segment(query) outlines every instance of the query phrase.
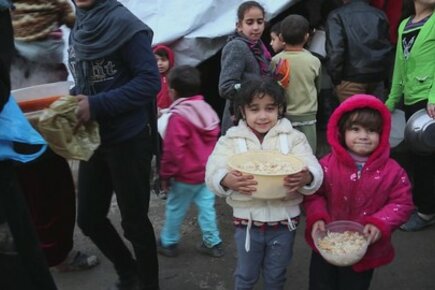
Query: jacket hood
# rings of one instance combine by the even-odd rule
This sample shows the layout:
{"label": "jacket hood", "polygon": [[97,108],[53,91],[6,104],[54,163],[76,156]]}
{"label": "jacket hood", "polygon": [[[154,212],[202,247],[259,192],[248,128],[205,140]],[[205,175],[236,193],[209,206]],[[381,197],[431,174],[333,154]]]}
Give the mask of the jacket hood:
{"label": "jacket hood", "polygon": [[182,98],[175,100],[173,104],[170,106],[169,111],[171,113],[177,114],[182,116],[191,122],[196,128],[205,132],[209,131],[213,131],[219,128],[220,119],[208,103],[206,103],[201,95],[198,95],[187,98]]}
{"label": "jacket hood", "polygon": [[153,49],[153,53],[154,53],[159,50],[163,50],[167,53],[169,62],[169,69],[171,69],[174,65],[175,61],[174,57],[174,53],[173,53],[172,49],[164,45],[156,45]]}
{"label": "jacket hood", "polygon": [[389,139],[391,127],[391,114],[385,105],[380,100],[375,97],[370,95],[358,94],[347,99],[342,103],[339,106],[333,113],[330,118],[327,127],[327,140],[335,156],[344,163],[353,166],[354,162],[352,158],[345,147],[340,143],[339,122],[345,113],[352,111],[356,109],[369,108],[376,110],[380,113],[383,123],[378,147],[375,150],[369,157],[367,161],[367,165],[375,163],[375,162],[380,165],[385,162],[389,157],[390,150]]}

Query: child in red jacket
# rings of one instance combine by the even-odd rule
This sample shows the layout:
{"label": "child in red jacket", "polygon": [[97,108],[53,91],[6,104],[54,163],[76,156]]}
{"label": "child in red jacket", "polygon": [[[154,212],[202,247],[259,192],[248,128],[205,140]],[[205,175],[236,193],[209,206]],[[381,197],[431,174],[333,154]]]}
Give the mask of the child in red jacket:
{"label": "child in red jacket", "polygon": [[[367,95],[355,95],[342,103],[333,113],[328,123],[327,136],[332,152],[320,160],[324,173],[324,183],[316,194],[305,197],[304,204],[307,216],[307,223],[305,236],[308,243],[313,249],[310,266],[309,289],[368,289],[372,278],[374,268],[390,263],[394,257],[394,252],[391,240],[392,231],[398,228],[409,216],[413,209],[411,193],[411,186],[405,171],[393,160],[389,158],[390,149],[389,140],[391,116],[386,106],[377,98]],[[313,234],[318,230],[325,230],[325,224],[336,220],[349,220],[358,222],[364,225],[364,232],[370,244],[366,254],[361,261],[349,267],[338,267],[328,263],[318,254],[313,241]]]}
{"label": "child in red jacket", "polygon": [[173,100],[171,99],[169,91],[169,87],[167,77],[171,69],[174,65],[174,56],[173,52],[169,47],[162,45],[157,45],[153,50],[157,63],[161,78],[161,89],[157,96],[157,106],[159,110],[168,108],[172,103]]}
{"label": "child in red jacket", "polygon": [[198,70],[193,67],[184,65],[174,68],[169,75],[169,85],[174,98],[174,102],[159,120],[159,131],[163,139],[163,152],[160,171],[160,177],[163,190],[168,191],[165,216],[165,223],[160,234],[159,253],[166,256],[172,257],[178,254],[177,246],[180,239],[180,228],[186,214],[192,202],[198,206],[198,221],[202,234],[202,242],[198,248],[199,252],[215,257],[219,257],[223,255],[222,243],[217,225],[216,214],[214,206],[215,197],[205,184],[205,169],[208,158],[215,146],[220,132],[218,116],[199,93],[200,89],[200,75]]}

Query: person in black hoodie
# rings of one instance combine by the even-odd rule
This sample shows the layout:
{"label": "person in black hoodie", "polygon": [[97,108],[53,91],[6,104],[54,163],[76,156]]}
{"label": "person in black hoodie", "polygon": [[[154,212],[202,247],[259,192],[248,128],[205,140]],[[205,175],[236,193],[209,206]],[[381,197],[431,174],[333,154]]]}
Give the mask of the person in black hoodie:
{"label": "person in black hoodie", "polygon": [[[156,62],[151,47],[153,31],[116,0],[75,0],[76,10],[76,23],[70,34],[69,64],[76,83],[71,93],[77,96],[79,102],[76,114],[80,124],[93,120],[98,121],[101,140],[101,144],[89,161],[80,163],[78,183],[78,224],[85,235],[89,236],[106,257],[113,263],[119,277],[114,289],[159,289],[157,252],[153,227],[148,217],[150,193],[149,177],[153,146],[151,132],[155,125],[156,96],[160,89],[160,78]],[[110,206],[113,191],[115,192],[122,219],[121,223],[125,236],[132,244],[136,259],[132,255],[107,217]]]}
{"label": "person in black hoodie", "polygon": [[341,103],[347,98],[355,94],[371,94],[383,100],[385,87],[384,83],[388,78],[392,61],[393,48],[389,39],[389,24],[386,15],[380,10],[369,5],[368,0],[343,0],[344,5],[332,11],[329,15],[325,25],[326,35],[327,69],[335,86],[337,95]]}
{"label": "person in black hoodie", "polygon": [[[43,253],[39,245],[35,231],[32,225],[29,212],[27,208],[25,199],[18,187],[12,160],[0,158],[0,271],[1,275],[0,284],[0,289],[5,290],[21,289],[26,290],[53,290],[57,289],[53,279],[49,271],[48,266]],[[10,1],[4,0],[0,0],[0,110],[0,114],[4,113],[3,109],[5,104],[9,101],[10,95],[10,69],[11,61],[14,49],[13,36],[13,31],[9,9],[11,5]],[[5,129],[0,126],[0,131]],[[9,239],[11,234],[14,239]]]}

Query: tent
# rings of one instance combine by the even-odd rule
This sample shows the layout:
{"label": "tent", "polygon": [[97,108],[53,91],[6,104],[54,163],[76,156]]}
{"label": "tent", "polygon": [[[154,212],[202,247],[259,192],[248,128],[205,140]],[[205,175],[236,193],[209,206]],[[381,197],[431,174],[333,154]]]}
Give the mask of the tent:
{"label": "tent", "polygon": [[[235,28],[235,24],[237,20],[236,14],[238,6],[245,1],[237,0],[196,0],[186,1],[180,0],[166,1],[118,0],[154,30],[154,34],[153,44],[166,43],[175,51],[175,60],[177,64],[185,64],[196,65],[212,56],[222,48],[225,43],[227,37]],[[266,20],[270,20],[300,0],[260,0],[259,3],[262,4],[266,11]]]}

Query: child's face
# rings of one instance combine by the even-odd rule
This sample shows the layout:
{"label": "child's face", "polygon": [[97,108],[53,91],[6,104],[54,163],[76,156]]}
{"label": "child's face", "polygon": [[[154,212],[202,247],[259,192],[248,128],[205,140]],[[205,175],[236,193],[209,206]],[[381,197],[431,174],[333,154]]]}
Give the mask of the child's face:
{"label": "child's face", "polygon": [[349,151],[359,156],[368,156],[376,149],[379,144],[380,137],[379,133],[371,129],[366,128],[360,125],[355,124],[345,131],[345,144]]}
{"label": "child's face", "polygon": [[280,38],[275,32],[271,32],[270,37],[271,35],[271,40],[270,44],[274,52],[277,53],[283,50],[284,48],[284,44],[282,40]]}
{"label": "child's face", "polygon": [[90,8],[95,2],[95,0],[76,0],[75,2],[78,8],[87,9],[85,8]]}
{"label": "child's face", "polygon": [[264,16],[262,11],[257,7],[253,7],[245,12],[243,20],[238,22],[236,26],[238,32],[244,34],[250,41],[256,41],[260,39],[264,30],[265,26]]}
{"label": "child's face", "polygon": [[256,135],[260,135],[264,136],[271,128],[275,126],[278,120],[279,108],[275,102],[273,98],[268,95],[264,95],[262,98],[254,97],[252,102],[248,105],[245,105],[243,109],[243,114],[246,120],[247,125],[253,130]]}
{"label": "child's face", "polygon": [[155,56],[157,63],[158,69],[161,74],[165,73],[169,70],[170,64],[169,59],[165,58],[167,57],[158,56],[160,55],[155,55]]}

